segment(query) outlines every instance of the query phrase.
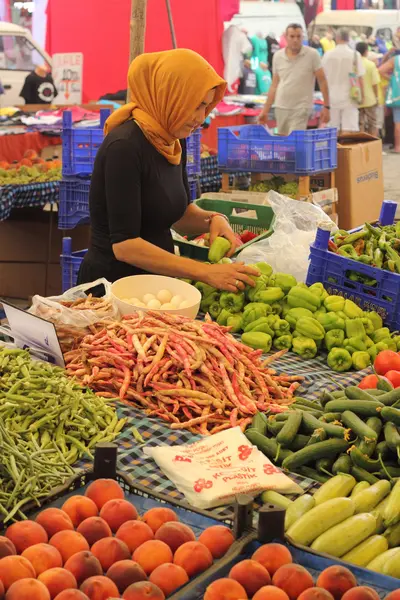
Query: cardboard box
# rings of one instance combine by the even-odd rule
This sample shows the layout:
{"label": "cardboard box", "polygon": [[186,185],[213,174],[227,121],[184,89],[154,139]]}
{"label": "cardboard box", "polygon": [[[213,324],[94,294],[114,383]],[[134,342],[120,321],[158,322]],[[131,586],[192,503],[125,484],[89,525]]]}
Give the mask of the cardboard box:
{"label": "cardboard box", "polygon": [[384,189],[382,155],[382,141],[366,133],[355,133],[348,136],[340,136],[338,146],[338,167],[336,171],[336,183],[339,198],[338,211],[340,227],[344,229],[350,229],[361,225],[366,221],[374,221],[379,217],[381,206],[384,199]]}
{"label": "cardboard box", "polygon": [[312,193],[307,198],[301,199],[320,207],[337,225],[337,212],[338,196],[338,192],[336,188],[329,189]]}

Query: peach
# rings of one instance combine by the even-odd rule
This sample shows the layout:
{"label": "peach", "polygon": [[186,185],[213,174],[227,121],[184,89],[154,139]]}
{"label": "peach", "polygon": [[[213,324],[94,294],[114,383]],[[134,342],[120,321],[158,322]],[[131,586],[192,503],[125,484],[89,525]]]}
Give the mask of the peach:
{"label": "peach", "polygon": [[45,585],[33,578],[25,578],[27,579],[22,579],[15,582],[11,585],[6,594],[6,600],[50,600],[50,594]]}
{"label": "peach", "polygon": [[203,600],[244,600],[248,598],[246,591],[241,584],[234,580],[226,578],[222,578],[211,583],[207,588]]}
{"label": "peach", "polygon": [[180,566],[170,563],[166,563],[159,566],[150,574],[149,581],[153,583],[162,590],[166,597],[170,595],[176,590],[189,581],[189,578],[185,570]]}
{"label": "peach", "polygon": [[233,579],[240,583],[244,588],[249,596],[251,597],[262,587],[269,585],[271,582],[271,578],[267,570],[259,563],[253,560],[249,559],[248,560],[244,560],[232,567],[229,574],[229,578]]}
{"label": "peach", "polygon": [[[400,588],[389,593],[385,598],[385,600],[400,600]],[[0,597],[1,599],[1,594]]]}
{"label": "peach", "polygon": [[40,524],[46,531],[50,539],[57,531],[67,530],[73,530],[74,526],[71,520],[67,514],[63,510],[56,508],[49,508],[40,512],[36,518],[36,522]]}
{"label": "peach", "polygon": [[298,600],[333,600],[332,594],[323,588],[316,587],[312,587],[302,592],[298,598]]}
{"label": "peach", "polygon": [[63,568],[52,568],[38,575],[38,580],[46,586],[49,591],[52,600],[60,593],[64,590],[69,589],[77,589],[77,582],[73,574],[69,571]]}
{"label": "peach", "polygon": [[72,556],[77,553],[82,551],[89,550],[89,545],[86,539],[79,533],[75,531],[64,530],[57,533],[50,539],[49,544],[57,548],[61,555],[64,563]]}
{"label": "peach", "polygon": [[379,596],[376,591],[372,588],[365,586],[361,586],[357,587],[354,587],[345,592],[341,599],[345,600],[378,600]]}
{"label": "peach", "polygon": [[147,575],[141,566],[137,563],[131,560],[123,560],[115,563],[109,568],[106,574],[108,578],[114,582],[118,588],[121,595],[131,584],[143,581],[147,581]]}
{"label": "peach", "polygon": [[97,507],[95,503],[91,499],[84,496],[79,495],[75,495],[66,500],[62,507],[62,511],[64,511],[69,517],[73,523],[74,527],[78,527],[81,522],[90,517],[97,516],[99,512]]}
{"label": "peach", "polygon": [[34,568],[37,576],[48,569],[64,566],[60,552],[55,547],[48,544],[40,543],[42,544],[37,544],[26,549],[21,555],[28,560]]}
{"label": "peach", "polygon": [[333,597],[337,600],[340,600],[345,592],[354,587],[357,586],[357,580],[351,571],[346,567],[339,565],[332,565],[321,572],[317,579],[316,586],[324,589],[330,592]]}
{"label": "peach", "polygon": [[100,517],[104,519],[108,524],[113,532],[115,533],[123,523],[132,520],[136,520],[138,517],[138,513],[134,505],[123,499],[114,499],[107,501],[101,509],[100,513]]}
{"label": "peach", "polygon": [[95,543],[91,548],[91,552],[100,562],[104,571],[106,571],[116,562],[131,558],[131,554],[126,544],[117,538],[102,538]]}
{"label": "peach", "polygon": [[2,582],[6,591],[16,581],[27,578],[35,578],[36,574],[34,568],[28,560],[21,556],[6,556],[0,560],[0,579]]}
{"label": "peach", "polygon": [[32,149],[27,149],[24,154],[24,158],[31,159],[39,158],[38,157],[38,155],[36,151]]}
{"label": "peach", "polygon": [[16,548],[11,540],[4,536],[0,536],[0,559],[6,556],[15,555],[17,554]]}
{"label": "peach", "polygon": [[4,600],[5,593],[5,589],[3,584],[1,580],[0,581],[0,600]]}
{"label": "peach", "polygon": [[161,589],[157,587],[157,586],[150,582],[139,582],[131,585],[126,589],[123,595],[123,600],[165,600],[165,596]]}
{"label": "peach", "polygon": [[96,479],[86,488],[85,496],[93,500],[99,510],[110,500],[117,499],[124,499],[124,492],[118,483],[112,479]]}
{"label": "peach", "polygon": [[119,596],[118,590],[115,584],[111,580],[106,577],[101,575],[102,576],[96,576],[90,577],[84,581],[80,588],[80,590],[86,594],[90,600],[108,600],[108,598],[115,598]]}
{"label": "peach", "polygon": [[145,523],[148,524],[154,533],[166,522],[174,522],[179,521],[179,519],[175,512],[172,509],[160,507],[149,509],[142,518]]}
{"label": "peach", "polygon": [[291,563],[284,565],[277,570],[274,574],[272,580],[273,585],[277,586],[285,591],[291,600],[296,600],[299,595],[305,590],[311,587],[314,587],[314,583],[311,575],[305,568],[300,565]]}
{"label": "peach", "polygon": [[172,552],[169,546],[162,541],[154,540],[150,540],[145,542],[135,550],[132,557],[143,569],[148,576],[156,567],[162,564],[172,562],[173,558]]}
{"label": "peach", "polygon": [[131,553],[132,553],[142,544],[147,541],[154,539],[154,533],[146,523],[135,520],[130,520],[121,525],[116,534],[116,537],[125,543],[128,547]]}
{"label": "peach", "polygon": [[100,562],[90,551],[81,551],[71,556],[65,563],[64,568],[72,573],[76,579],[78,585],[80,586],[83,581],[90,577],[103,574],[103,570]]}
{"label": "peach", "polygon": [[108,537],[112,537],[112,533],[110,527],[103,518],[97,517],[89,517],[82,522],[77,528],[77,532],[84,536],[90,547],[99,540]]}
{"label": "peach", "polygon": [[182,567],[187,573],[189,577],[196,575],[204,571],[212,565],[213,559],[211,552],[206,546],[199,542],[187,542],[179,547],[174,556],[174,563]]}
{"label": "peach", "polygon": [[281,589],[271,585],[272,586],[264,586],[257,592],[253,598],[253,600],[289,600],[288,595]]}
{"label": "peach", "polygon": [[229,528],[221,525],[215,525],[204,530],[200,536],[198,541],[205,545],[210,551],[214,559],[215,558],[220,558],[225,554],[234,541],[234,536]]}
{"label": "peach", "polygon": [[276,543],[270,543],[262,546],[255,551],[251,558],[259,563],[266,568],[270,575],[273,576],[276,571],[282,566],[293,562],[292,555],[286,546]]}
{"label": "peach", "polygon": [[155,535],[155,539],[162,541],[170,547],[173,553],[177,550],[178,547],[187,542],[196,540],[195,534],[191,528],[184,524],[179,522],[166,522],[157,531]]}
{"label": "peach", "polygon": [[44,528],[36,522],[29,520],[20,521],[13,524],[6,529],[5,536],[12,541],[18,553],[22,553],[27,547],[40,543],[48,543],[48,536]]}
{"label": "peach", "polygon": [[89,600],[89,599],[86,594],[78,590],[72,589],[68,590],[65,590],[56,596],[54,600]]}

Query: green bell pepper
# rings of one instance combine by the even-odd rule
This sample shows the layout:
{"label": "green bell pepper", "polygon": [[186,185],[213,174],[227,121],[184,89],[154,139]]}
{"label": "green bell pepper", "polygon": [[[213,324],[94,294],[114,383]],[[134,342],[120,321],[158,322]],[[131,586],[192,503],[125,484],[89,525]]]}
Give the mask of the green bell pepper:
{"label": "green bell pepper", "polygon": [[273,337],[274,334],[272,329],[269,324],[268,319],[267,317],[261,317],[256,320],[251,322],[244,328],[244,332],[246,333],[252,331],[258,331],[262,332],[267,333]]}
{"label": "green bell pepper", "polygon": [[272,324],[272,328],[274,332],[275,336],[280,337],[287,334],[290,334],[290,326],[287,320],[281,319],[280,318]]}
{"label": "green bell pepper", "polygon": [[385,338],[385,339],[380,342],[382,342],[387,345],[388,349],[393,351],[396,352],[397,350],[397,346],[396,341],[391,338]]}
{"label": "green bell pepper", "polygon": [[203,299],[207,297],[211,294],[217,292],[216,288],[213,287],[200,281],[195,283],[194,287],[199,290],[201,294]]}
{"label": "green bell pepper", "polygon": [[280,302],[275,302],[270,305],[273,314],[275,314],[279,316],[282,314],[283,310],[283,308]]}
{"label": "green bell pepper", "polygon": [[352,354],[352,360],[353,368],[358,371],[367,368],[371,363],[371,359],[369,353],[365,351],[357,351]]}
{"label": "green bell pepper", "polygon": [[327,291],[325,289],[322,283],[318,282],[316,282],[309,287],[309,291],[310,291],[320,297],[321,301],[322,301],[329,295]]}
{"label": "green bell pepper", "polygon": [[227,254],[231,247],[231,243],[225,238],[219,236],[215,238],[215,239],[209,249],[208,254],[208,260],[212,263],[217,263]]}
{"label": "green bell pepper", "polygon": [[328,295],[324,300],[324,305],[328,312],[332,312],[343,311],[345,300],[343,297],[335,295]]}
{"label": "green bell pepper", "polygon": [[254,349],[261,349],[265,353],[269,351],[271,347],[272,343],[272,339],[270,335],[266,333],[258,332],[249,332],[247,333],[243,333],[241,337],[241,341],[246,345]]}
{"label": "green bell pepper", "polygon": [[305,337],[310,338],[314,340],[320,340],[324,339],[325,333],[324,327],[315,319],[311,317],[301,317],[296,324],[296,331]]}
{"label": "green bell pepper", "polygon": [[333,370],[337,372],[343,372],[351,369],[352,365],[352,358],[350,354],[346,349],[342,348],[334,348],[328,353],[327,362],[329,367]]}
{"label": "green bell pepper", "polygon": [[375,311],[364,312],[364,316],[370,319],[372,322],[375,330],[382,328],[383,324],[382,317]]}
{"label": "green bell pepper", "polygon": [[264,306],[264,310],[266,309],[269,314],[271,311],[271,307],[268,305],[263,305],[263,303],[255,302],[250,302],[244,306],[243,312],[246,312],[258,307],[263,306]]}
{"label": "green bell pepper", "polygon": [[374,343],[377,343],[381,341],[386,340],[386,338],[390,338],[390,332],[389,328],[385,327],[375,330],[371,335],[372,340],[373,338]]}
{"label": "green bell pepper", "polygon": [[294,329],[296,325],[297,320],[301,317],[312,317],[313,313],[309,310],[308,309],[299,307],[300,308],[292,308],[286,313],[285,318],[290,325],[292,329]]}
{"label": "green bell pepper", "polygon": [[264,275],[269,278],[273,272],[273,268],[268,263],[262,262],[258,262],[257,264],[251,265],[258,269],[262,275]]}
{"label": "green bell pepper", "polygon": [[371,359],[372,364],[373,363],[378,353],[377,345],[375,344],[374,344],[366,349]]}
{"label": "green bell pepper", "polygon": [[298,337],[293,337],[292,342],[292,348],[293,352],[306,359],[314,358],[317,353],[317,347],[316,343],[313,339],[299,335]]}
{"label": "green bell pepper", "polygon": [[272,304],[282,299],[285,295],[284,291],[279,287],[270,287],[260,291],[256,293],[255,298],[258,302],[264,302],[262,303]]}
{"label": "green bell pepper", "polygon": [[200,308],[202,312],[207,313],[209,309],[210,306],[215,302],[219,302],[220,297],[220,293],[216,291],[215,291],[202,298],[201,305],[200,303]]}
{"label": "green bell pepper", "polygon": [[348,299],[346,299],[344,305],[343,312],[345,313],[347,318],[352,319],[358,318],[362,317],[363,313],[362,309],[358,306],[352,301]]}
{"label": "green bell pepper", "polygon": [[216,321],[222,309],[220,305],[219,300],[218,301],[214,301],[210,306],[209,305],[208,312],[213,319]]}
{"label": "green bell pepper", "polygon": [[343,347],[351,354],[352,354],[357,351],[366,351],[367,347],[364,341],[364,340],[359,337],[353,337],[349,338],[346,338],[343,343]]}
{"label": "green bell pepper", "polygon": [[314,313],[313,312],[313,317],[317,319],[318,319],[319,316],[327,313],[326,307],[322,306]]}
{"label": "green bell pepper", "polygon": [[343,311],[336,311],[336,314],[345,321],[347,321],[347,317]]}
{"label": "green bell pepper", "polygon": [[229,258],[227,257],[223,257],[219,262],[218,260],[218,264],[232,264],[233,261]]}
{"label": "green bell pepper", "polygon": [[387,350],[389,349],[388,340],[391,338],[387,338],[384,340],[380,341],[377,343],[375,345],[377,352],[378,355],[382,350]]}
{"label": "green bell pepper", "polygon": [[279,273],[272,274],[269,280],[269,286],[276,287],[280,288],[287,294],[291,288],[297,285],[297,281],[295,277],[289,274]]}
{"label": "green bell pepper", "polygon": [[367,349],[374,345],[374,343],[372,339],[367,335],[365,339],[364,338],[364,342],[365,344]]}
{"label": "green bell pepper", "polygon": [[265,317],[269,312],[271,308],[267,305],[262,303],[254,303],[254,306],[250,309],[244,311],[242,325],[244,330],[248,324],[260,318],[261,317]]}
{"label": "green bell pepper", "polygon": [[226,325],[231,328],[231,333],[238,333],[242,328],[242,320],[243,314],[239,312],[232,315],[228,317]]}
{"label": "green bell pepper", "polygon": [[269,314],[268,316],[267,314],[267,320],[271,328],[280,320],[280,317],[277,315],[273,314]]}
{"label": "green bell pepper", "polygon": [[342,347],[344,340],[344,331],[341,329],[330,329],[325,335],[325,345],[328,352],[335,347]]}
{"label": "green bell pepper", "polygon": [[306,286],[304,287],[298,284],[296,287],[291,288],[287,296],[287,302],[291,308],[304,308],[314,312],[320,308],[321,304],[321,299],[315,294],[308,290]]}
{"label": "green bell pepper", "polygon": [[246,294],[248,299],[252,302],[254,301],[258,302],[257,296],[259,293],[267,288],[268,280],[268,279],[265,275],[261,275],[255,279],[255,286],[246,288]]}
{"label": "green bell pepper", "polygon": [[395,335],[397,336],[393,336],[392,340],[396,343],[397,351],[400,351],[400,335]]}
{"label": "green bell pepper", "polygon": [[287,314],[291,309],[286,300],[285,298],[284,300],[280,302],[280,304],[282,308],[282,315],[285,319]]}
{"label": "green bell pepper", "polygon": [[275,338],[273,342],[273,346],[278,350],[289,349],[292,347],[292,335],[288,334],[286,334]]}
{"label": "green bell pepper", "polygon": [[357,337],[361,339],[365,339],[366,335],[365,329],[363,324],[361,318],[357,318],[353,319],[348,319],[345,324],[346,326],[346,334],[348,338],[352,338]]}
{"label": "green bell pepper", "polygon": [[222,292],[220,297],[220,301],[221,307],[228,310],[232,313],[236,313],[241,312],[244,306],[245,302],[245,296],[244,292],[235,293],[229,292]]}
{"label": "green bell pepper", "polygon": [[329,331],[333,329],[340,329],[345,330],[345,321],[338,316],[336,312],[331,311],[324,314],[317,315],[317,320],[323,327],[325,331]]}
{"label": "green bell pepper", "polygon": [[218,325],[225,326],[227,325],[227,322],[228,318],[232,316],[232,313],[228,310],[223,308],[220,312],[216,320]]}
{"label": "green bell pepper", "polygon": [[371,335],[375,331],[373,323],[370,318],[365,317],[361,317],[361,320],[364,326],[365,331],[367,335]]}

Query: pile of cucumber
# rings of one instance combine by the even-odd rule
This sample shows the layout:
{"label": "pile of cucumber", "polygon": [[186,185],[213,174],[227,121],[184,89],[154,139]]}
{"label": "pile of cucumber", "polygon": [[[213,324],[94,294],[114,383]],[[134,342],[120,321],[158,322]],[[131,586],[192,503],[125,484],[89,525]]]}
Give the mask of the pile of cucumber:
{"label": "pile of cucumber", "polygon": [[400,480],[392,487],[389,481],[381,480],[371,485],[367,481],[357,482],[354,477],[348,474],[339,474],[321,486],[314,495],[304,494],[293,501],[275,492],[264,492],[263,499],[285,508],[285,529],[287,537],[295,543],[310,547],[317,552],[327,554],[383,574],[400,578]]}
{"label": "pile of cucumber", "polygon": [[349,473],[358,481],[365,481],[372,485],[382,479],[392,481],[400,476],[400,408],[395,407],[400,404],[400,388],[385,390],[380,389],[362,390],[354,385],[333,393],[323,392],[319,400],[313,401],[298,397],[290,410],[275,415],[267,416],[262,413],[257,413],[245,433],[250,442],[265,454],[269,459],[288,471],[297,473],[323,483],[338,473]]}

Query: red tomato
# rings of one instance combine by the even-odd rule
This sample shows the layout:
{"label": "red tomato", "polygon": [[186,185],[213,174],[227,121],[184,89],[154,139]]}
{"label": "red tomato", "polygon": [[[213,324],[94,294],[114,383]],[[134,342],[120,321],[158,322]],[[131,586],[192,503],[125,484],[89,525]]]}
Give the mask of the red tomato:
{"label": "red tomato", "polygon": [[394,388],[400,387],[400,371],[395,370],[391,370],[386,373],[385,377],[391,382]]}
{"label": "red tomato", "polygon": [[372,374],[364,377],[358,385],[359,388],[362,389],[368,390],[369,389],[375,389],[377,388],[378,378],[376,375]]}
{"label": "red tomato", "polygon": [[379,353],[375,360],[374,365],[375,370],[378,375],[386,375],[387,372],[391,370],[400,371],[400,356],[395,352],[391,350],[384,350]]}

